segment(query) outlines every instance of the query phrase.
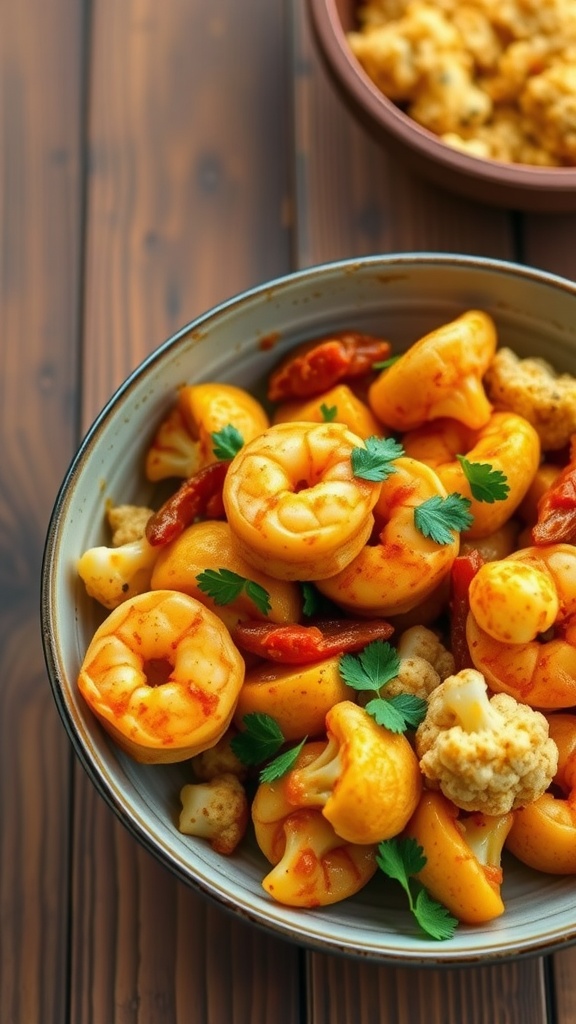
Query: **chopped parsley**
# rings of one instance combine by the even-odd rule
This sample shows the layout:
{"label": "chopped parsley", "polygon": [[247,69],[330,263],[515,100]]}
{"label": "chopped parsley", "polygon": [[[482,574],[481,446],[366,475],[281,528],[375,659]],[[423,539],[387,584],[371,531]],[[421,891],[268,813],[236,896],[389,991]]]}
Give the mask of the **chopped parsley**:
{"label": "chopped parsley", "polygon": [[234,425],[228,424],[218,431],[212,433],[211,436],[213,443],[213,453],[218,460],[227,460],[233,458],[243,446],[244,442],[242,435]]}
{"label": "chopped parsley", "polygon": [[480,502],[491,503],[505,499],[510,491],[506,475],[500,470],[496,470],[488,463],[477,463],[471,462],[461,455],[456,455],[464,474],[470,486],[470,490],[474,499]]}
{"label": "chopped parsley", "polygon": [[346,684],[355,690],[373,692],[376,696],[365,705],[365,710],[378,724],[396,733],[401,733],[410,728],[416,728],[426,715],[427,701],[412,694],[402,693],[386,699],[381,692],[390,681],[398,676],[400,668],[400,658],[396,650],[386,641],[377,640],[367,645],[358,655],[345,654],[340,657],[340,672]]}
{"label": "chopped parsley", "polygon": [[243,717],[242,722],[245,728],[231,739],[231,748],[243,765],[254,766],[269,761],[259,774],[259,782],[273,782],[292,769],[307,738],[305,738],[295,747],[277,754],[286,740],[278,724],[274,718],[264,713],[249,713]]}
{"label": "chopped parsley", "polygon": [[226,568],[216,569],[206,569],[196,576],[196,581],[201,592],[207,595],[218,605],[225,605],[234,601],[244,591],[262,614],[267,615],[271,608],[270,596],[264,587]]}
{"label": "chopped parsley", "polygon": [[380,482],[396,471],[393,462],[404,455],[404,448],[399,442],[392,438],[380,438],[376,436],[366,438],[365,447],[354,447],[351,456],[352,470],[355,477],[364,479],[374,482]]}
{"label": "chopped parsley", "polygon": [[452,493],[443,498],[438,495],[432,496],[414,509],[414,523],[418,530],[426,537],[441,545],[451,544],[454,539],[454,534],[469,528],[473,521],[473,517],[469,511],[471,501],[458,493]]}
{"label": "chopped parsley", "polygon": [[335,420],[338,412],[337,406],[328,406],[324,403],[321,403],[320,407],[320,411],[324,422],[331,422]]}
{"label": "chopped parsley", "polygon": [[415,897],[410,879],[424,868],[426,861],[423,849],[413,837],[400,838],[396,837],[382,842],[378,845],[376,859],[378,866],[383,873],[400,884],[406,893],[410,910],[421,928],[427,935],[436,940],[445,940],[452,937],[456,929],[458,922],[443,905],[432,898],[425,888],[419,887]]}

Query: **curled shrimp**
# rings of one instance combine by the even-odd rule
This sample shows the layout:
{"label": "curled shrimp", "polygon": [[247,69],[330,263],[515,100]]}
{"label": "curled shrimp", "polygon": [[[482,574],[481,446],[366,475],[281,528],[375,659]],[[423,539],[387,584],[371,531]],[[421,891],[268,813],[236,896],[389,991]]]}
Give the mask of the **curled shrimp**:
{"label": "curled shrimp", "polygon": [[[508,412],[494,412],[481,428],[474,430],[453,419],[440,419],[404,434],[403,444],[407,455],[425,462],[433,468],[449,493],[456,492],[471,500],[470,511],[474,522],[462,535],[468,538],[483,538],[495,532],[513,515],[525,496],[537,472],[540,459],[540,440],[534,428],[524,417]],[[462,455],[472,464],[488,464],[492,470],[503,474],[508,490],[506,497],[492,503],[475,499],[458,455]]]}
{"label": "curled shrimp", "polygon": [[385,425],[400,431],[412,430],[430,420],[445,417],[453,418],[474,429],[483,426],[489,418],[491,407],[483,387],[482,378],[491,361],[496,348],[496,330],[492,320],[485,312],[470,310],[451,322],[439,327],[416,342],[372,383],[369,390],[369,402],[375,414]]}
{"label": "curled shrimp", "polygon": [[148,479],[155,481],[171,477],[188,478],[215,461],[213,434],[228,426],[234,426],[245,442],[260,434],[268,425],[268,416],[258,401],[242,388],[227,384],[206,382],[201,384],[183,386],[179,391],[177,403],[159,427],[146,456],[145,469]]}
{"label": "curled shrimp", "polygon": [[576,547],[568,544],[554,544],[549,546],[522,548],[503,560],[487,563],[481,567],[471,583],[469,592],[470,610],[466,625],[466,638],[474,666],[483,673],[490,688],[496,692],[506,692],[525,704],[542,709],[564,709],[576,705]]}
{"label": "curled shrimp", "polygon": [[317,583],[318,589],[345,610],[358,614],[386,617],[409,611],[424,601],[447,577],[459,549],[459,536],[455,534],[450,544],[441,545],[420,533],[414,522],[414,509],[430,498],[447,496],[444,487],[432,469],[414,459],[400,458],[394,461],[395,471],[384,481],[374,512],[378,534],[375,543],[367,543],[352,562],[336,575]]}
{"label": "curled shrimp", "polygon": [[288,580],[314,580],[333,575],[356,556],[370,535],[374,521],[372,510],[379,496],[380,484],[353,476],[351,457],[354,450],[364,446],[364,441],[340,423],[288,422],[274,425],[242,448],[231,462],[224,485],[223,498],[227,518],[239,552],[246,561],[271,575]]}
{"label": "curled shrimp", "polygon": [[158,590],[136,596],[116,608],[98,628],[86,652],[78,678],[79,689],[93,712],[122,749],[142,763],[168,763],[190,758],[216,743],[230,725],[244,677],[244,662],[220,619],[199,602],[184,594]]}

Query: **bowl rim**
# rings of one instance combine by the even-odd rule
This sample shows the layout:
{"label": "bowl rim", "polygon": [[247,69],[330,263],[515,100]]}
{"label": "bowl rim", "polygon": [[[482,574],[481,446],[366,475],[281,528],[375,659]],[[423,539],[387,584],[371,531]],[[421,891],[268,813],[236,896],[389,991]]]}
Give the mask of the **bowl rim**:
{"label": "bowl rim", "polygon": [[141,361],[112,394],[83,436],[59,487],[48,524],[41,565],[40,610],[41,636],[48,679],[57,708],[74,751],[94,787],[120,822],[148,852],[179,879],[235,916],[288,941],[298,941],[303,947],[393,966],[443,968],[482,965],[543,955],[576,943],[576,925],[573,934],[560,933],[537,937],[519,946],[513,942],[486,952],[458,952],[437,946],[424,956],[419,950],[412,956],[405,951],[396,954],[378,949],[355,949],[311,930],[297,935],[294,928],[280,917],[268,919],[263,913],[237,904],[233,896],[215,888],[183,867],[181,862],[162,841],[147,830],[137,814],[126,807],[118,788],[100,774],[85,750],[65,695],[65,688],[60,678],[59,658],[52,628],[52,565],[68,494],[97,435],[118,401],[141,375],[184,337],[200,331],[207,322],[231,311],[237,306],[260,297],[273,297],[275,290],[334,273],[353,273],[360,268],[370,271],[389,272],[415,265],[495,271],[561,289],[576,297],[576,283],[555,274],[510,261],[490,257],[419,251],[370,255],[324,262],[291,272],[246,289],[213,306],[176,331]]}
{"label": "bowl rim", "polygon": [[354,55],[347,40],[335,0],[308,0],[313,26],[333,73],[342,80],[358,106],[365,109],[374,121],[386,127],[394,138],[404,146],[468,178],[479,179],[490,185],[525,189],[529,192],[551,189],[558,194],[576,191],[576,167],[542,167],[526,164],[512,163],[479,157],[451,147],[406,114],[378,89]]}

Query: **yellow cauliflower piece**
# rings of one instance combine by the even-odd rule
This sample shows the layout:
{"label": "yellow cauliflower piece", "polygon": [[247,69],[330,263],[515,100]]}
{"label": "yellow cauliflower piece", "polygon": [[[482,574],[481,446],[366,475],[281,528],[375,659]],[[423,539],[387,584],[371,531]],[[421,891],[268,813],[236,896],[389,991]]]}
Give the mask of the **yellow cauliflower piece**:
{"label": "yellow cauliflower piece", "polygon": [[540,712],[520,703],[508,694],[501,693],[488,698],[484,677],[477,670],[466,669],[450,677],[430,693],[426,717],[416,731],[415,743],[421,770],[431,788],[438,789],[457,806],[466,811],[500,815],[533,802],[547,790],[556,772],[558,761],[558,749],[549,735],[548,721]]}
{"label": "yellow cauliflower piece", "polygon": [[232,854],[244,836],[247,828],[249,817],[249,808],[246,793],[242,784],[235,775],[226,773],[207,782],[186,785],[181,789],[180,798],[182,806],[178,826],[182,833],[206,839],[217,853],[228,855]]}
{"label": "yellow cauliflower piece", "polygon": [[572,164],[576,163],[576,67],[572,61],[557,61],[541,73],[533,76],[528,80],[520,99],[521,110],[529,118],[533,137],[538,138],[544,147],[558,158],[559,163]]}
{"label": "yellow cauliflower piece", "polygon": [[521,359],[511,350],[505,347],[498,350],[484,377],[484,383],[489,398],[496,408],[510,410],[522,416],[532,424],[539,435],[543,451],[562,449],[576,431],[576,379],[567,373],[559,375],[543,360],[532,358]]}
{"label": "yellow cauliflower piece", "polygon": [[397,646],[397,651],[400,656],[400,667],[397,677],[389,681],[386,686],[386,696],[391,697],[401,693],[407,693],[426,699],[434,688],[440,684],[443,679],[454,671],[454,659],[451,653],[444,647],[435,633],[425,626],[414,626],[404,631]]}

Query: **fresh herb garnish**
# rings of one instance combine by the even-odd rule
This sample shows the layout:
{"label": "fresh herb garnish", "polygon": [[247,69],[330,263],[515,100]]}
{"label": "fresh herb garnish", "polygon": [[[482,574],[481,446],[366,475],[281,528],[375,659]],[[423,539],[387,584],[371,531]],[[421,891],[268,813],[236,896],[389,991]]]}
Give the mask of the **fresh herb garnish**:
{"label": "fresh herb garnish", "polygon": [[411,878],[425,867],[426,861],[423,849],[413,837],[391,838],[378,844],[376,859],[379,868],[390,878],[399,882],[407,896],[410,910],[422,930],[433,939],[444,940],[451,938],[455,932],[458,922],[443,905],[432,898],[425,888],[419,887],[415,897],[412,890]]}
{"label": "fresh herb garnish", "polygon": [[414,522],[418,530],[426,537],[441,545],[450,544],[454,538],[453,534],[469,528],[473,521],[473,517],[469,511],[470,505],[470,500],[457,493],[452,493],[444,498],[438,495],[432,496],[414,509]]}
{"label": "fresh herb garnish", "polygon": [[500,470],[496,470],[488,463],[477,463],[471,462],[463,456],[456,455],[464,474],[469,484],[472,495],[478,502],[492,503],[505,499],[510,491],[506,475]]}
{"label": "fresh herb garnish", "polygon": [[218,460],[225,460],[232,459],[243,446],[244,440],[241,434],[235,426],[228,424],[218,431],[212,433],[211,436],[213,443],[213,453]]}
{"label": "fresh herb garnish", "polygon": [[274,756],[284,743],[284,736],[276,720],[267,714],[254,712],[244,715],[242,722],[245,729],[234,736],[230,743],[232,750],[243,764],[250,765],[258,765]]}
{"label": "fresh herb garnish", "polygon": [[334,421],[337,415],[338,410],[336,405],[332,406],[328,406],[324,403],[321,402],[320,409],[324,422],[330,422]]}
{"label": "fresh herb garnish", "polygon": [[372,369],[381,371],[389,368],[400,359],[402,354],[398,353],[384,360],[375,362],[372,365]]}
{"label": "fresh herb garnish", "polygon": [[404,455],[404,447],[393,438],[380,438],[376,436],[371,436],[366,439],[364,448],[356,447],[352,450],[351,457],[353,476],[375,482],[380,482],[384,480],[391,474],[396,471],[393,462]]}
{"label": "fresh herb garnish", "polygon": [[276,720],[266,713],[247,713],[242,720],[245,729],[233,737],[230,743],[231,748],[240,761],[245,765],[254,766],[273,758],[261,771],[259,776],[260,782],[272,782],[279,778],[292,768],[307,738],[304,738],[297,746],[275,756],[285,742],[285,738]]}
{"label": "fresh herb garnish", "polygon": [[398,694],[389,698],[384,697],[381,692],[387,683],[398,676],[400,668],[400,658],[396,650],[386,641],[372,641],[357,655],[345,654],[340,657],[340,672],[346,684],[355,690],[375,692],[376,696],[365,705],[365,711],[373,717],[377,723],[396,733],[404,732],[408,728],[416,728],[425,716],[427,703],[425,699],[406,693]]}
{"label": "fresh herb garnish", "polygon": [[196,581],[201,592],[207,595],[218,605],[226,605],[238,598],[243,591],[252,601],[263,615],[267,615],[271,608],[270,594],[261,585],[225,568],[216,570],[206,569],[196,576]]}

